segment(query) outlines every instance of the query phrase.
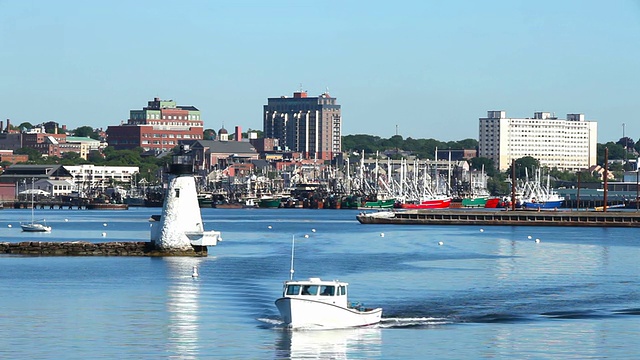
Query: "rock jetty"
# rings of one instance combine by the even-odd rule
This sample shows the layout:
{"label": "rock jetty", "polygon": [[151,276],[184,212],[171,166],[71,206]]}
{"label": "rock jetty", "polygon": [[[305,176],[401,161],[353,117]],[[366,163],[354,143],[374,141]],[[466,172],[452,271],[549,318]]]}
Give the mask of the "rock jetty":
{"label": "rock jetty", "polygon": [[142,256],[151,257],[174,256],[207,257],[207,246],[194,246],[193,249],[181,250],[161,251],[156,249],[153,243],[149,242],[111,242],[93,243],[84,241],[64,242],[43,242],[30,241],[16,243],[4,242],[0,242],[0,254],[26,255],[29,256]]}

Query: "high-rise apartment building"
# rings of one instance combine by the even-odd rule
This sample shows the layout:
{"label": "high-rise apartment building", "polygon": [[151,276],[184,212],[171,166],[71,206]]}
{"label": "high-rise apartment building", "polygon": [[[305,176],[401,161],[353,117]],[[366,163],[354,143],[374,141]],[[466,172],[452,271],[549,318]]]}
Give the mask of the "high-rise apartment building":
{"label": "high-rise apartment building", "polygon": [[118,126],[109,126],[107,130],[107,138],[108,144],[118,150],[125,149],[132,149],[136,147],[141,147],[145,150],[170,150],[179,144],[179,140],[203,140],[204,127],[199,110],[193,106],[177,106],[174,100],[161,100],[156,97],[153,101],[149,101],[147,106],[140,110],[130,110],[130,116],[126,124],[122,124]]}
{"label": "high-rise apartment building", "polygon": [[268,98],[268,104],[264,106],[264,137],[278,139],[279,145],[283,151],[301,152],[305,158],[314,159],[330,160],[341,151],[341,106],[336,103],[336,98],[332,97],[326,92],[317,97],[308,97],[306,91],[294,92],[293,97]]}
{"label": "high-rise apartment building", "polygon": [[539,160],[541,166],[563,170],[575,171],[585,169],[596,164],[597,142],[597,121],[586,121],[583,114],[567,114],[567,119],[559,119],[548,112],[535,112],[533,118],[507,118],[505,111],[488,111],[487,118],[479,118],[479,149],[478,156],[492,159],[499,170],[503,171],[508,169],[512,161],[523,157],[530,156]]}

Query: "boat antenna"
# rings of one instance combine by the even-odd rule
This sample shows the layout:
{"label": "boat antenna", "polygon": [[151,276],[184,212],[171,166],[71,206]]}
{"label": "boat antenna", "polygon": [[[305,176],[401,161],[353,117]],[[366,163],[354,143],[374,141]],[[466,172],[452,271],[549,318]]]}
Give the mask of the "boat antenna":
{"label": "boat antenna", "polygon": [[293,280],[294,268],[294,258],[295,240],[295,235],[292,235],[292,239],[291,256],[290,275],[290,280]]}

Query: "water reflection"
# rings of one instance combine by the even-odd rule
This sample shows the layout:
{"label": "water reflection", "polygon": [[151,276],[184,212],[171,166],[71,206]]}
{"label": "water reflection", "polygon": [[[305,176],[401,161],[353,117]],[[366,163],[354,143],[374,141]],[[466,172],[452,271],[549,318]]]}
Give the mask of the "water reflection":
{"label": "water reflection", "polygon": [[276,358],[304,359],[306,358],[329,359],[366,358],[377,357],[381,355],[381,349],[382,341],[380,328],[357,328],[355,329],[325,330],[293,331],[283,329],[281,334],[276,343]]}
{"label": "water reflection", "polygon": [[198,358],[199,329],[198,305],[199,295],[199,284],[198,279],[192,277],[193,267],[199,265],[199,259],[178,257],[176,258],[164,258],[163,260],[167,265],[167,278],[169,282],[167,293],[166,309],[169,317],[167,327],[167,352],[183,359],[194,359]]}

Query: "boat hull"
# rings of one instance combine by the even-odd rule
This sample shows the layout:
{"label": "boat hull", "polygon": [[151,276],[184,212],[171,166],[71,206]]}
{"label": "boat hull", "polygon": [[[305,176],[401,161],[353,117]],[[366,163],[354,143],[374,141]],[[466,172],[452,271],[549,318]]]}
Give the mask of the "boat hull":
{"label": "boat hull", "polygon": [[524,202],[522,206],[526,209],[550,209],[557,208],[561,206],[563,202],[563,200],[553,200],[555,201],[535,202]]}
{"label": "boat hull", "polygon": [[485,207],[488,199],[487,197],[476,197],[474,198],[466,198],[462,199],[462,207]]}
{"label": "boat hull", "polygon": [[51,231],[51,227],[43,224],[35,223],[31,223],[27,224],[22,224],[20,225],[22,229],[23,232],[49,232]]}
{"label": "boat hull", "polygon": [[395,204],[395,199],[389,199],[385,200],[381,200],[368,202],[365,202],[364,208],[377,208],[386,209],[393,208]]}
{"label": "boat hull", "polygon": [[500,203],[500,201],[501,199],[497,197],[488,198],[484,206],[486,208],[497,208]]}
{"label": "boat hull", "polygon": [[450,207],[452,198],[445,198],[443,199],[435,199],[425,200],[418,204],[407,203],[401,205],[401,208],[406,209],[437,209],[446,208]]}
{"label": "boat hull", "polygon": [[280,199],[274,198],[270,199],[260,199],[258,205],[261,208],[279,208],[281,203]]}
{"label": "boat hull", "polygon": [[283,297],[278,299],[275,303],[280,313],[284,323],[290,328],[296,329],[307,328],[321,328],[325,329],[338,328],[358,327],[376,324],[381,321],[382,313],[382,308],[360,310],[352,308],[346,308],[330,303],[312,300],[296,298]]}

